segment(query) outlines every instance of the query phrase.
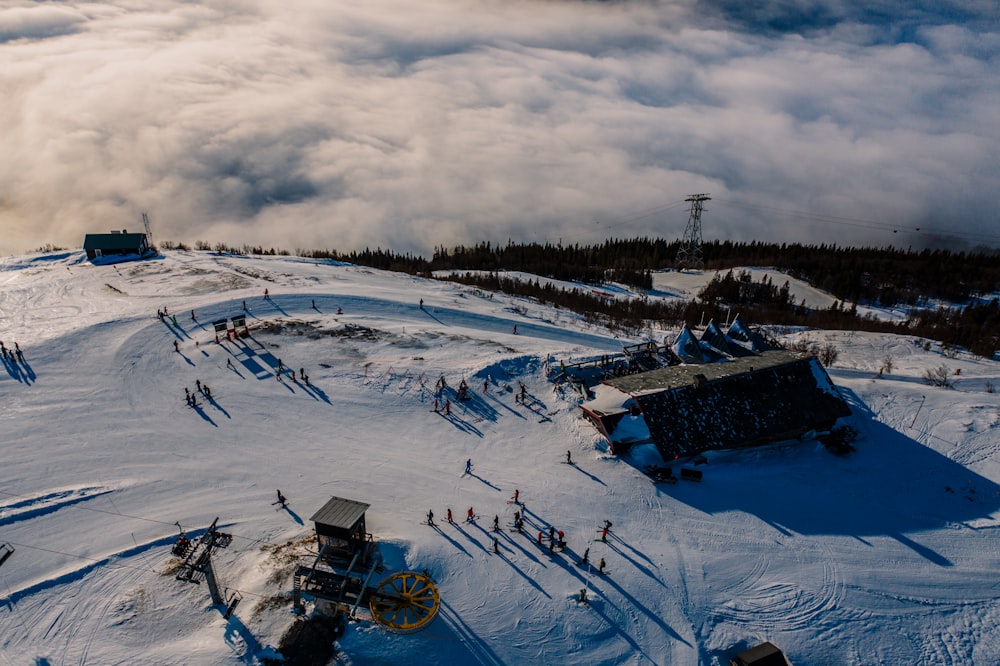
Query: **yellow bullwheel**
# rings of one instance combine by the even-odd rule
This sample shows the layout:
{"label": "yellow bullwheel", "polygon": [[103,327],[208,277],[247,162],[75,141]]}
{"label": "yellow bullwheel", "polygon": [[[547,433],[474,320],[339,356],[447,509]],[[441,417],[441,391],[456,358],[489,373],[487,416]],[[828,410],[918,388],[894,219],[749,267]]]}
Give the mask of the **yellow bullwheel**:
{"label": "yellow bullwheel", "polygon": [[370,593],[369,606],[373,619],[388,630],[400,633],[409,633],[422,630],[433,621],[438,612],[440,604],[439,591],[430,576],[415,572],[398,572],[384,580]]}

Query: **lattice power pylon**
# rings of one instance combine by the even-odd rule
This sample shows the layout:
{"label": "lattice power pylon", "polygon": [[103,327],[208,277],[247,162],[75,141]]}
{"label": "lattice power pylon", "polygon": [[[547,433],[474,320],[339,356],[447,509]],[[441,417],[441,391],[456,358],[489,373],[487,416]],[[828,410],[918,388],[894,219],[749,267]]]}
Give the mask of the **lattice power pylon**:
{"label": "lattice power pylon", "polygon": [[675,261],[678,270],[689,268],[700,270],[704,268],[701,225],[701,216],[704,201],[711,200],[706,193],[690,195],[685,201],[690,202],[690,213],[682,242]]}

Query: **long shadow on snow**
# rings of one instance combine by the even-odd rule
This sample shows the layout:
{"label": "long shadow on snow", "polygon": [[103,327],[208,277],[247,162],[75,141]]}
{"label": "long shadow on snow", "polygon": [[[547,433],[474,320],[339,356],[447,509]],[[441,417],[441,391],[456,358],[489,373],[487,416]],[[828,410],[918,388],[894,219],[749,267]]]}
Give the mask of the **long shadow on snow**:
{"label": "long shadow on snow", "polygon": [[483,433],[469,423],[458,417],[454,413],[450,414],[446,414],[443,412],[439,412],[443,418],[447,420],[458,429],[481,438],[484,437]]}
{"label": "long shadow on snow", "polygon": [[657,662],[643,651],[641,646],[630,635],[617,625],[603,612],[602,608],[605,602],[600,599],[595,599],[588,602],[588,607],[596,613],[606,624],[611,629],[622,637],[636,654],[640,654],[648,661],[655,664]]}
{"label": "long shadow on snow", "polygon": [[477,663],[489,666],[504,666],[505,663],[487,643],[477,635],[471,627],[463,621],[459,615],[443,598],[438,616],[459,640],[456,644],[465,648],[472,659],[457,661],[455,663]]}
{"label": "long shadow on snow", "polygon": [[26,384],[30,384],[27,377],[26,373],[23,373],[16,362],[11,362],[6,359],[3,359],[3,363],[8,374],[11,378],[19,382],[22,382]]}
{"label": "long shadow on snow", "polygon": [[702,483],[680,483],[669,488],[669,496],[711,515],[736,510],[759,517],[763,521],[797,533],[811,535],[890,536],[938,566],[952,566],[948,559],[902,534],[932,530],[989,516],[1000,508],[1000,486],[877,420],[853,392],[841,387],[841,392],[853,407],[853,422],[861,435],[855,445],[858,450],[844,457],[833,456],[814,443],[723,453],[706,469]]}
{"label": "long shadow on snow", "polygon": [[[536,581],[522,571],[509,559],[501,553],[494,553],[477,542],[476,543],[488,554],[496,556],[498,555],[519,575],[540,593],[548,599],[552,598]],[[488,538],[492,538],[490,533],[484,528],[473,522],[474,527],[483,532]]]}
{"label": "long shadow on snow", "polygon": [[502,492],[502,489],[496,486],[484,478],[477,475],[473,472],[468,472],[466,475],[474,478],[478,480],[489,487],[499,492]]}
{"label": "long shadow on snow", "polygon": [[610,575],[599,576],[600,580],[606,583],[617,591],[633,608],[637,609],[646,615],[652,622],[658,626],[668,635],[678,641],[683,643],[689,647],[694,647],[682,637],[655,613],[654,613],[621,587]]}
{"label": "long shadow on snow", "polygon": [[231,415],[222,406],[218,404],[214,398],[208,397],[205,400],[213,407],[217,410],[221,412],[226,418],[231,419]]}
{"label": "long shadow on snow", "polygon": [[515,547],[523,553],[530,559],[543,567],[541,568],[546,568],[545,564],[533,554],[518,543],[516,539],[509,533],[502,533],[502,535],[511,545]]}
{"label": "long shadow on snow", "polygon": [[[74,505],[83,502],[114,492],[111,488],[82,495],[77,495],[49,503],[32,509],[28,509],[11,515],[0,517],[0,526],[8,525],[17,522],[27,520],[55,512],[65,507]],[[35,503],[48,501],[51,495],[9,505],[3,508],[8,510]]]}
{"label": "long shadow on snow", "polygon": [[580,472],[594,481],[600,484],[600,485],[607,486],[607,484],[597,477],[582,469],[579,465],[579,463],[575,463],[569,466],[576,468]]}
{"label": "long shadow on snow", "polygon": [[[7,598],[0,597],[0,601],[5,601],[9,604],[15,604],[22,599],[58,586],[81,580],[92,571],[105,566],[115,569],[131,566],[127,564],[120,566],[115,566],[114,561],[138,555],[155,548],[174,544],[177,539],[176,533],[154,540],[109,555],[103,558],[83,558],[92,559],[91,563],[86,564],[77,569],[63,573],[50,579],[41,581],[16,591],[9,591]],[[188,536],[193,539],[199,538],[206,530],[193,530],[188,532]]]}
{"label": "long shadow on snow", "polygon": [[606,545],[627,561],[637,569],[662,587],[666,587],[665,583],[661,580],[646,566],[638,562],[615,544],[613,540],[609,540]]}
{"label": "long shadow on snow", "polygon": [[[251,664],[259,663],[258,655],[266,650],[245,624],[234,614],[227,621],[224,641],[231,649],[239,655],[244,663]],[[225,605],[217,605],[217,609],[224,613]],[[240,642],[246,649],[241,650]]]}
{"label": "long shadow on snow", "polygon": [[468,400],[458,401],[465,411],[481,419],[496,422],[499,416],[499,412],[482,397],[473,393],[470,388]]}
{"label": "long shadow on snow", "polygon": [[304,525],[302,518],[296,513],[286,504],[286,505],[282,507],[289,515],[298,525]]}
{"label": "long shadow on snow", "polygon": [[219,427],[214,421],[202,408],[203,403],[197,403],[193,408],[198,414],[202,418],[214,427]]}
{"label": "long shadow on snow", "polygon": [[[443,526],[438,526],[436,525],[432,527],[442,536],[446,539],[456,548],[467,556],[471,558],[472,554],[454,539],[446,534]],[[451,525],[460,531],[462,531],[460,527],[456,524]]]}
{"label": "long shadow on snow", "polygon": [[[606,582],[618,592],[631,606],[647,615],[653,623],[660,627],[668,636],[691,647],[691,644],[645,606],[622,588],[609,576],[602,576],[597,579]],[[577,571],[579,567],[575,562],[581,558],[573,551],[568,549],[562,553],[571,558],[568,560],[564,557],[552,557],[551,559],[586,586],[590,587],[585,574]],[[641,651],[628,634],[621,627],[616,627],[604,614],[600,613],[605,620],[633,645],[637,650]],[[645,568],[638,565],[632,559],[625,556],[634,565],[643,570],[661,585],[665,587],[662,582],[651,575]],[[606,600],[611,605],[622,612],[612,601]],[[620,554],[625,555],[619,549],[613,548]],[[594,566],[590,565],[588,571],[592,570]]]}

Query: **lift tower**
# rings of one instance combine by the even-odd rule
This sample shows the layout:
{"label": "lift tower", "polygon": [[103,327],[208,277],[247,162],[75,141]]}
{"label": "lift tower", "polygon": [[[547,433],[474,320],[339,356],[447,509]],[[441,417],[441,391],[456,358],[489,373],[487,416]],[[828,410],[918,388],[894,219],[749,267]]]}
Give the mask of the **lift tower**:
{"label": "lift tower", "polygon": [[701,213],[703,209],[703,202],[711,199],[706,193],[690,195],[685,201],[690,202],[690,213],[683,239],[675,261],[678,270],[689,268],[700,270],[704,268],[701,225]]}

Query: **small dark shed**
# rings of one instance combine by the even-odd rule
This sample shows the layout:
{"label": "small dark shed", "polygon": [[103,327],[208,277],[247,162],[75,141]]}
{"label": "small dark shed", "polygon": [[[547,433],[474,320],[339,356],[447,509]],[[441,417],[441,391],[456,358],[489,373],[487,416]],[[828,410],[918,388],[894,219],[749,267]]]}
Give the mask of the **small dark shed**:
{"label": "small dark shed", "polygon": [[115,231],[105,234],[86,234],[83,248],[86,252],[87,256],[91,260],[108,256],[127,255],[136,255],[141,256],[150,250],[146,233],[128,233],[126,229],[120,232]]}
{"label": "small dark shed", "polygon": [[338,497],[332,497],[309,519],[314,522],[320,550],[326,547],[326,558],[349,560],[358,552],[362,551],[368,540],[365,521],[365,512],[371,506],[365,503]]}
{"label": "small dark shed", "polygon": [[779,648],[769,642],[765,642],[755,647],[742,652],[730,659],[730,666],[791,666],[788,661]]}

